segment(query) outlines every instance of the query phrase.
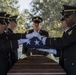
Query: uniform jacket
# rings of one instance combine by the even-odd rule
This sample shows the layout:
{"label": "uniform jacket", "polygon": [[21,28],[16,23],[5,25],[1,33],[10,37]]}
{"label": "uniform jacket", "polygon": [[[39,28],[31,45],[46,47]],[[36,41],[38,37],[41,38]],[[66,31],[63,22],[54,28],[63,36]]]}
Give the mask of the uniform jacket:
{"label": "uniform jacket", "polygon": [[[9,60],[10,68],[15,64],[18,59],[18,50],[17,52],[18,46],[15,48],[11,47],[9,51]],[[6,32],[6,34],[13,34],[13,32],[9,27]],[[10,41],[12,40],[9,40],[12,45],[12,41],[14,42],[14,43],[18,41],[16,40],[14,40]],[[16,45],[18,45],[17,43]]]}
{"label": "uniform jacket", "polygon": [[[9,54],[8,54],[11,47],[10,41],[8,41],[8,40],[5,36],[5,39],[0,39],[0,75],[6,75],[7,71],[8,73],[9,67]],[[15,48],[19,46],[17,44],[19,43],[12,41],[12,45],[14,49]],[[2,37],[3,37],[1,33],[0,35]],[[4,32],[4,34],[5,34],[5,33]]]}
{"label": "uniform jacket", "polygon": [[76,25],[72,26],[66,33],[65,36],[64,36],[61,38],[47,38],[46,40],[46,44],[52,48],[63,50],[64,50],[64,68],[68,75],[76,75]]}
{"label": "uniform jacket", "polygon": [[[13,34],[9,34],[3,33],[4,34],[0,34],[0,75],[6,75],[6,74],[8,71],[10,67],[9,58],[9,53],[11,50],[12,47],[12,51],[13,50],[18,48],[18,42],[15,40],[18,40],[22,38],[26,38],[26,35],[24,34],[17,33],[15,34],[11,33]],[[10,40],[12,40],[11,42],[10,44]]]}

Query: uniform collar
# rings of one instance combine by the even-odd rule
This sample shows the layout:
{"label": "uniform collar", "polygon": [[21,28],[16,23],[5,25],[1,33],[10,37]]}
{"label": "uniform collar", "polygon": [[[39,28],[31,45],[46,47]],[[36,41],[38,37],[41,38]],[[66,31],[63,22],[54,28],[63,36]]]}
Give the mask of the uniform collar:
{"label": "uniform collar", "polygon": [[66,32],[71,28],[68,28],[63,31]]}
{"label": "uniform collar", "polygon": [[40,28],[38,31],[34,30],[34,32],[38,32],[39,34],[40,30]]}
{"label": "uniform collar", "polygon": [[67,32],[75,28],[76,28],[76,22],[74,25],[66,29],[64,32]]}

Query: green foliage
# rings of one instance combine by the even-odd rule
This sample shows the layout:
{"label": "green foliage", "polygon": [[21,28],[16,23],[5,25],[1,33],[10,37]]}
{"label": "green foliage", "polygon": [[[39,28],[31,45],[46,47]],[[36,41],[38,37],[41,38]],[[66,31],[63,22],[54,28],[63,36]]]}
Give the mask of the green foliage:
{"label": "green foliage", "polygon": [[9,14],[14,15],[18,15],[18,20],[17,18],[18,25],[16,29],[15,28],[15,32],[24,32],[26,29],[25,30],[24,26],[26,23],[25,13],[26,15],[27,13],[26,12],[20,13],[18,9],[19,8],[18,1],[19,0],[0,0],[0,12],[2,12],[3,11],[8,13]]}
{"label": "green foliage", "polygon": [[76,1],[74,0],[48,0],[50,1],[46,0],[42,0],[44,1],[40,3],[40,0],[33,0],[31,3],[31,12],[28,13],[32,15],[33,16],[37,16],[35,15],[39,16],[38,15],[42,17],[44,21],[43,23],[44,25],[43,24],[42,29],[44,29],[48,31],[49,31],[50,36],[53,37],[62,36],[62,33],[63,31],[61,27],[61,23],[59,21],[61,17],[61,14],[60,13],[63,8],[62,9],[62,5],[66,5],[64,4],[71,5],[76,5]]}
{"label": "green foliage", "polygon": [[[63,30],[62,30],[60,21],[59,21],[61,17],[61,14],[60,13],[62,9],[62,5],[66,4],[69,5],[76,5],[76,1],[74,0],[42,0],[44,1],[40,3],[40,0],[32,0],[31,5],[30,3],[31,7],[30,11],[26,10],[24,10],[24,11],[20,13],[18,9],[19,9],[18,0],[0,0],[0,11],[4,11],[8,13],[9,14],[15,15],[19,15],[18,20],[17,18],[18,22],[18,26],[15,31],[18,32],[23,32],[27,30],[25,29],[28,29],[30,26],[30,24],[32,20],[31,20],[33,16],[41,16],[43,18],[44,22],[42,24],[42,29],[44,29],[48,31],[51,37],[55,37],[62,36],[62,34]],[[26,28],[24,28],[25,26]]]}

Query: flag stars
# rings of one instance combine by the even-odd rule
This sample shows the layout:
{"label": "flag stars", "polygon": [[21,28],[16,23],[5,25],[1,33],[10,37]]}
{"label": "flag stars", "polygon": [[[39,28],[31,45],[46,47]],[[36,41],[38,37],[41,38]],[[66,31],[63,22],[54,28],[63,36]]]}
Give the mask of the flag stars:
{"label": "flag stars", "polygon": [[27,41],[27,44],[31,44],[30,41],[31,40]]}
{"label": "flag stars", "polygon": [[35,45],[39,45],[39,42],[36,38],[36,41],[34,41],[35,43]]}

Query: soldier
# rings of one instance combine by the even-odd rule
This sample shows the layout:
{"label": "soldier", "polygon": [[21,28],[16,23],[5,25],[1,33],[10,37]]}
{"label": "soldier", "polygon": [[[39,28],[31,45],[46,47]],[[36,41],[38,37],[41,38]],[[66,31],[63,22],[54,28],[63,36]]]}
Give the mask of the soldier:
{"label": "soldier", "polygon": [[[66,23],[65,18],[66,17],[62,17],[60,21],[61,21],[62,25],[63,30],[64,28],[63,36],[61,37],[65,37],[65,34],[66,32],[69,28]],[[61,55],[59,57],[59,63],[62,67],[63,69],[64,67],[64,50],[62,50],[57,52],[61,52]]]}
{"label": "soldier", "polygon": [[[47,31],[43,30],[40,28],[40,24],[43,20],[41,17],[37,16],[32,18],[33,24],[33,29],[30,30],[24,33],[29,34],[29,37],[28,35],[25,37],[29,39],[33,37],[32,33],[34,32],[38,32],[41,36],[44,36],[49,37],[49,35]],[[32,51],[32,55],[33,54],[46,55],[49,53],[37,51],[35,50],[30,50]],[[30,51],[29,53],[30,49],[29,51],[26,47],[25,48],[23,44],[23,54],[26,54],[28,56],[30,55]],[[34,35],[36,35],[35,33]]]}
{"label": "soldier", "polygon": [[[7,23],[7,27],[6,34],[13,34],[13,30],[16,28],[17,24],[16,18],[19,17],[17,15],[13,16],[9,15],[11,14],[6,14],[5,18],[6,17],[8,18],[4,21]],[[18,52],[16,47],[16,49],[12,49],[11,47],[9,54],[10,64],[10,68],[15,64],[18,59]],[[18,40],[14,40],[14,42],[16,41]],[[9,39],[10,43],[12,42],[10,41]],[[10,16],[11,16],[11,17],[10,18]],[[12,41],[13,41],[13,40],[12,39]]]}
{"label": "soldier", "polygon": [[[19,44],[22,44],[24,41],[22,42],[20,38],[26,38],[26,35],[25,34],[7,34],[4,32],[7,26],[6,26],[6,23],[5,23],[5,17],[4,16],[6,13],[5,12],[0,12],[0,75],[7,75],[7,73],[10,67],[9,53],[11,51],[11,48],[12,50],[17,49]],[[11,44],[9,40],[13,40],[13,41],[11,41]],[[20,40],[18,40],[19,38]],[[17,40],[18,40],[18,41]]]}
{"label": "soldier", "polygon": [[[8,71],[9,65],[8,52],[10,51],[8,51],[10,48],[10,44],[8,40],[7,41],[6,37],[4,37],[6,39],[0,39],[0,75],[6,75],[7,71]],[[2,36],[3,38],[2,34],[3,34],[6,28],[6,27],[3,16],[5,13],[6,12],[1,12],[0,15],[0,36]]]}
{"label": "soldier", "polygon": [[[7,55],[6,50],[4,54],[4,49],[1,49],[1,44],[3,44],[3,40],[0,39],[0,75],[5,75],[7,71],[7,69],[6,69],[8,64],[6,63],[8,63],[6,55]],[[5,28],[5,24],[3,20],[1,19],[3,18],[0,18],[0,34],[2,34],[4,32]],[[0,16],[1,17],[1,14]],[[2,50],[3,50],[3,51],[2,52]],[[6,53],[6,54],[5,55],[5,53]],[[6,62],[5,63],[5,61],[6,61]]]}
{"label": "soldier", "polygon": [[62,13],[64,14],[62,14],[65,18],[66,24],[68,28],[66,31],[64,36],[60,38],[43,38],[42,41],[44,43],[48,46],[50,46],[52,48],[63,50],[64,50],[64,69],[67,73],[69,75],[76,75],[76,7],[74,6],[70,6],[64,5],[64,9]]}

